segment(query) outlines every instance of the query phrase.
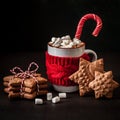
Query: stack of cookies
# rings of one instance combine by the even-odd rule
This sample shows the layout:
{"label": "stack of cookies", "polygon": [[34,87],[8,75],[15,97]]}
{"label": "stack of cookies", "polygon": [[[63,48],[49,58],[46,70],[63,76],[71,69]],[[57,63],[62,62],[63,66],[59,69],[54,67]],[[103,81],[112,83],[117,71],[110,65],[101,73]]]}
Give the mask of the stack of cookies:
{"label": "stack of cookies", "polygon": [[[8,82],[7,87],[6,85],[5,92],[9,93],[8,94],[8,96],[11,100],[11,98],[20,98],[33,99],[37,96],[39,95],[43,95],[47,94],[48,90],[47,89],[48,87],[47,83],[47,79],[46,79],[39,74],[34,74],[34,77],[30,77],[26,78],[25,79],[13,76]],[[5,82],[5,78],[10,77],[8,76],[3,78]]]}
{"label": "stack of cookies", "polygon": [[95,93],[95,98],[99,98],[105,96],[103,97],[112,98],[113,94],[113,90],[119,86],[119,84],[115,81],[113,79],[112,71],[105,72],[104,70],[104,66],[103,59],[99,59],[95,61],[91,62],[88,61],[82,58],[80,58],[79,70],[74,73],[70,76],[69,77],[70,80],[73,81],[79,85],[79,90],[80,96],[83,96],[88,93],[92,91],[96,92]]}

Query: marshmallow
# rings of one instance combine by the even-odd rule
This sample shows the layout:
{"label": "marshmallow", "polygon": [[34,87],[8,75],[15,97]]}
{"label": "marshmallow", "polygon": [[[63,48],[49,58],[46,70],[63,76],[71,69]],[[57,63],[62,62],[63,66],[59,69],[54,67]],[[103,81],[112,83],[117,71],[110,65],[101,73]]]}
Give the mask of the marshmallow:
{"label": "marshmallow", "polygon": [[72,45],[64,45],[66,46],[62,46],[62,48],[72,48]]}
{"label": "marshmallow", "polygon": [[52,100],[52,93],[48,92],[50,93],[47,93],[47,100]]}
{"label": "marshmallow", "polygon": [[67,97],[66,93],[60,93],[57,95],[61,98],[66,98]]}
{"label": "marshmallow", "polygon": [[74,48],[76,45],[76,48],[78,44],[79,46],[81,41],[79,39],[75,38],[73,38],[73,41],[69,35],[65,35],[67,36],[64,36],[60,38],[61,37],[55,38],[57,37],[52,37],[50,42],[48,43],[54,47],[65,48]]}
{"label": "marshmallow", "polygon": [[71,39],[69,35],[67,35],[64,37],[68,40],[72,40]]}
{"label": "marshmallow", "polygon": [[37,98],[35,98],[35,104],[43,104],[43,99]]}
{"label": "marshmallow", "polygon": [[64,35],[62,38],[61,36],[61,40],[65,40],[66,38]]}
{"label": "marshmallow", "polygon": [[68,45],[70,42],[70,40],[66,40],[68,39],[64,40],[63,39],[63,43],[66,45]]}
{"label": "marshmallow", "polygon": [[52,44],[55,42],[57,38],[53,37],[52,37],[50,42],[49,43],[50,45],[54,45]]}
{"label": "marshmallow", "polygon": [[55,42],[56,40],[55,36],[54,38],[53,36],[51,39],[51,42]]}
{"label": "marshmallow", "polygon": [[74,42],[69,42],[71,43],[68,45],[73,46],[75,45]]}
{"label": "marshmallow", "polygon": [[62,41],[60,38],[57,38],[55,42],[53,44],[54,47],[59,47]]}
{"label": "marshmallow", "polygon": [[53,98],[52,99],[52,103],[56,103],[60,102],[60,98],[61,97],[57,96]]}
{"label": "marshmallow", "polygon": [[81,41],[78,39],[77,38],[73,38],[73,42],[76,44],[80,44]]}
{"label": "marshmallow", "polygon": [[65,46],[70,44],[69,43],[72,41],[68,40],[62,40],[61,46]]}

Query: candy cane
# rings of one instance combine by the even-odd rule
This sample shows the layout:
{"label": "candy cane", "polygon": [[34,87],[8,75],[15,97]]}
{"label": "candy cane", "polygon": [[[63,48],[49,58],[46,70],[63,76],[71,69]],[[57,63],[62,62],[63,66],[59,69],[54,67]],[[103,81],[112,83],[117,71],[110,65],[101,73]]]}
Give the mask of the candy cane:
{"label": "candy cane", "polygon": [[80,20],[78,24],[75,36],[75,38],[80,39],[83,27],[85,22],[89,19],[94,19],[92,20],[96,21],[97,24],[95,29],[94,30],[92,34],[93,36],[97,37],[102,27],[102,21],[100,17],[94,14],[87,14],[83,16]]}

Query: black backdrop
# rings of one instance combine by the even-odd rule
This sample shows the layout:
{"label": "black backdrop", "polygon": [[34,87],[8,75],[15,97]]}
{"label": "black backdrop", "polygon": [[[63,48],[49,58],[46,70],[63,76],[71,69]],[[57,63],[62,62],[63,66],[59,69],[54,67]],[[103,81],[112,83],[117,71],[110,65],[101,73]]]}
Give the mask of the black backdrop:
{"label": "black backdrop", "polygon": [[86,47],[92,49],[96,51],[98,56],[104,58],[105,67],[105,71],[113,70],[114,80],[120,82],[120,63],[119,65],[120,57],[120,49],[119,44],[120,38],[119,34],[120,30],[120,13],[119,15],[120,7],[120,0],[31,0],[5,0],[1,2],[1,28],[0,51],[0,120],[6,120],[10,119],[14,120],[44,120],[48,119],[57,120],[75,120],[79,118],[82,120],[90,119],[88,120],[120,120],[120,88],[114,92],[115,97],[113,99],[109,100],[104,99],[100,100],[95,100],[93,96],[79,97],[79,93],[73,94],[69,94],[68,99],[63,100],[60,104],[53,105],[48,101],[42,106],[36,106],[33,101],[23,100],[14,101],[14,102],[8,100],[6,94],[4,94],[3,89],[4,88],[2,78],[7,75],[11,75],[10,69],[16,66],[20,67],[24,71],[26,70],[31,61],[35,61],[39,66],[39,71],[46,79],[47,77],[45,65],[45,56],[44,52],[47,47],[47,43],[51,38],[53,36],[62,36],[68,34],[73,38],[79,21],[82,16],[88,13],[94,13],[98,15],[102,18],[103,22],[103,27],[98,37],[94,38],[91,34],[95,26],[95,21],[89,21],[85,24],[81,38],[82,41],[86,42]]}
{"label": "black backdrop", "polygon": [[103,21],[103,27],[98,37],[96,38],[91,35],[92,32],[95,26],[95,22],[88,20],[84,26],[83,31],[81,38],[82,41],[86,42],[86,48],[90,48],[97,51],[120,51],[119,42],[120,16],[119,12],[120,10],[120,1],[118,0],[98,0],[100,1],[94,0],[59,0],[39,0],[25,1],[18,0],[14,1],[6,1],[1,5],[3,6],[1,20],[2,20],[1,25],[3,26],[1,29],[3,33],[1,38],[0,51],[1,52],[15,52],[34,51],[32,52],[38,51],[42,51],[46,50],[47,46],[47,42],[50,41],[51,37],[54,36],[58,37],[69,34],[73,39],[76,29],[77,25],[79,21],[82,16],[88,13],[94,13],[100,16]]}

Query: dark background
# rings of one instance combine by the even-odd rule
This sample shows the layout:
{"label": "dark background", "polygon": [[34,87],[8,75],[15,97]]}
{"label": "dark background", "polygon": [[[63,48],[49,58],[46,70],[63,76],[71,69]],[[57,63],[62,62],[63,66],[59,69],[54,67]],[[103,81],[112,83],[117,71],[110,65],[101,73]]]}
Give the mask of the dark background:
{"label": "dark background", "polygon": [[60,37],[68,34],[73,38],[75,34],[77,25],[79,21],[82,16],[88,13],[94,13],[101,17],[101,18],[103,22],[103,27],[98,37],[95,38],[95,37],[91,35],[92,31],[93,31],[95,26],[95,22],[91,20],[87,21],[85,25],[84,24],[83,32],[81,38],[82,41],[86,42],[86,48],[88,48],[92,49],[96,51],[120,51],[119,43],[120,15],[119,13],[120,9],[120,1],[118,0],[98,0],[100,1],[94,0],[59,0],[34,0],[30,1],[24,0],[14,0],[12,1],[4,1],[2,5],[3,9],[2,8],[1,25],[3,26],[1,29],[3,33],[2,32],[0,47],[0,52],[24,52],[31,51],[29,52],[43,51],[47,49],[47,42],[51,40],[51,37],[55,36],[56,37]]}
{"label": "dark background", "polygon": [[[67,99],[63,99],[60,103],[56,104],[52,104],[51,101],[45,101],[45,105],[35,105],[33,101],[21,99],[23,100],[11,101],[9,100],[7,95],[3,91],[4,88],[3,83],[3,77],[11,74],[9,70],[16,66],[20,67],[24,72],[32,61],[36,62],[39,66],[39,70],[37,72],[41,73],[43,77],[47,78],[45,63],[45,52],[47,49],[47,44],[53,36],[60,37],[69,34],[73,38],[75,34],[78,23],[82,16],[88,13],[94,13],[101,17],[103,23],[103,27],[98,37],[91,36],[91,34],[95,26],[95,22],[91,20],[87,21],[85,24],[81,38],[86,44],[86,48],[92,49],[96,51],[98,58],[103,58],[104,60],[105,71],[111,70],[113,73],[113,79],[120,84],[120,49],[119,45],[120,21],[120,0],[31,0],[5,0],[1,2],[1,28],[0,51],[0,119],[3,120],[42,120],[75,120],[79,119],[84,120],[120,120],[120,87],[114,91],[113,98],[109,100],[105,99],[96,100],[93,95],[90,96],[80,97],[78,92],[70,94],[67,94]],[[59,93],[51,89],[55,96]]]}

